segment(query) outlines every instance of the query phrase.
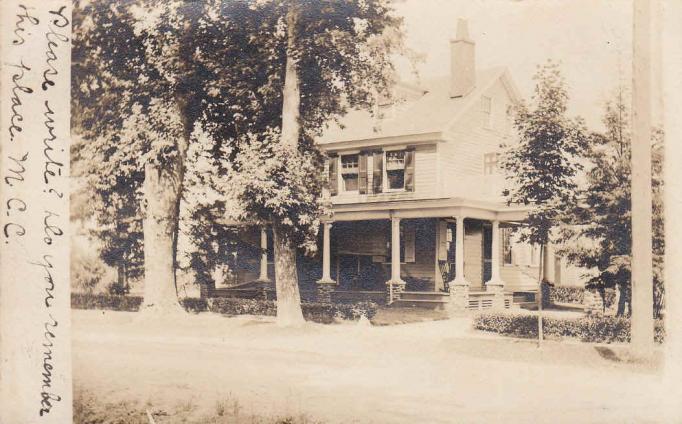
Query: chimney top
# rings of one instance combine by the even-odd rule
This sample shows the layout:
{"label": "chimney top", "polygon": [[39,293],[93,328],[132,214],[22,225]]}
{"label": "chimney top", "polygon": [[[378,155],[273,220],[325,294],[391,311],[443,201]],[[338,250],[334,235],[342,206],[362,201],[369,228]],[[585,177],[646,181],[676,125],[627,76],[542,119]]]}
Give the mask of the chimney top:
{"label": "chimney top", "polygon": [[457,24],[456,32],[456,36],[454,41],[471,41],[469,37],[468,25],[468,21],[466,19],[460,18],[459,17]]}
{"label": "chimney top", "polygon": [[451,53],[450,97],[453,98],[465,96],[471,92],[475,86],[475,42],[469,38],[467,19],[458,19],[456,33],[456,38],[450,41]]}

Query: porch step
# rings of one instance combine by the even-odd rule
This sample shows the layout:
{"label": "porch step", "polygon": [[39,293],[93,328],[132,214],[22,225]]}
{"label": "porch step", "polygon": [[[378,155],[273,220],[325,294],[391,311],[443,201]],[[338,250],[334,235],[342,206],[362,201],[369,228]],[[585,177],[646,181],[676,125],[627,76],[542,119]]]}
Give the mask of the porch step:
{"label": "porch step", "polygon": [[404,299],[402,298],[398,300],[395,300],[391,306],[394,307],[407,307],[416,308],[439,309],[444,309],[449,302],[448,300],[436,299]]}
{"label": "porch step", "polygon": [[427,301],[440,301],[449,302],[449,293],[443,292],[437,292],[415,291],[403,291],[400,296],[401,300],[414,300],[418,301],[422,300]]}

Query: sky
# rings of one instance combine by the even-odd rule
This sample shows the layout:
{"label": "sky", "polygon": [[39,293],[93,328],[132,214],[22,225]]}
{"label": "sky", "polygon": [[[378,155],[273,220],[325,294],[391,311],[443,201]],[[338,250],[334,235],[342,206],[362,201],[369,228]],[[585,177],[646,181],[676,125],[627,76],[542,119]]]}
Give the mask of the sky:
{"label": "sky", "polygon": [[[630,0],[404,0],[396,6],[398,14],[404,17],[407,46],[425,55],[425,61],[417,66],[420,76],[425,78],[449,74],[449,40],[454,37],[458,18],[468,19],[470,36],[476,43],[477,68],[508,66],[515,83],[526,100],[532,95],[534,84],[532,78],[537,66],[549,60],[559,61],[568,85],[570,98],[569,113],[582,116],[592,129],[601,128],[601,115],[605,101],[615,93],[620,81],[626,85],[630,83],[632,48],[632,4]],[[408,60],[398,60],[398,70],[409,80]]]}

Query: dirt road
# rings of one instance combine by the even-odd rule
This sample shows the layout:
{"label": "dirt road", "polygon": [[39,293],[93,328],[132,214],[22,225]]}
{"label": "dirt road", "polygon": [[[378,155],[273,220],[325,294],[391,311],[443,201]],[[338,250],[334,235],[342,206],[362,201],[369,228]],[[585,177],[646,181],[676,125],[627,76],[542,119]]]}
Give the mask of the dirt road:
{"label": "dirt road", "polygon": [[326,422],[421,423],[515,422],[556,423],[595,422],[664,422],[665,398],[657,371],[609,359],[612,355],[585,345],[548,342],[540,351],[531,343],[472,333],[467,319],[378,327],[357,324],[321,325],[311,323],[299,329],[279,329],[270,319],[255,317],[225,318],[206,314],[153,319],[133,313],[86,311],[73,311],[73,348],[74,386],[111,401],[136,400],[161,409],[181,404],[200,412],[211,412],[219,403],[228,401],[246,411],[277,415],[304,414]]}

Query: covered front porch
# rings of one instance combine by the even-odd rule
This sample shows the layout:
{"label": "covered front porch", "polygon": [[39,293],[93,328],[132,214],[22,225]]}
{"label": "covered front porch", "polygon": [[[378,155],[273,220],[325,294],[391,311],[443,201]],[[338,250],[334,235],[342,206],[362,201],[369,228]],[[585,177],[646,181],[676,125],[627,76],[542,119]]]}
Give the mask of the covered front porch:
{"label": "covered front porch", "polygon": [[[367,205],[335,207],[333,216],[323,221],[321,230],[317,255],[311,258],[300,255],[298,262],[300,287],[303,297],[328,302],[371,300],[389,304],[417,306],[423,304],[436,305],[445,304],[462,309],[510,306],[514,287],[507,284],[506,277],[513,281],[513,270],[503,262],[510,249],[505,233],[524,213],[517,209],[484,204],[469,204],[459,199],[445,199],[441,202],[425,201],[385,205]],[[271,238],[268,227],[250,227],[251,246],[261,246],[256,254],[244,255],[250,262],[250,269],[242,273],[241,281],[236,284],[244,288],[250,283],[271,284],[274,279]]]}
{"label": "covered front porch", "polygon": [[374,293],[384,293],[387,304],[446,304],[455,309],[503,308],[511,306],[513,289],[509,291],[502,275],[503,257],[509,250],[509,246],[502,243],[503,228],[514,225],[526,215],[523,209],[491,203],[470,201],[457,198],[428,200],[335,205],[333,217],[323,222],[322,241],[322,277],[317,283],[319,291],[330,293],[330,298],[354,291],[370,291]]}
{"label": "covered front porch", "polygon": [[467,307],[488,307],[485,295],[504,291],[505,284],[500,274],[502,249],[500,241],[500,221],[462,217],[429,217],[403,218],[395,215],[387,219],[357,220],[342,221],[340,216],[335,221],[323,223],[322,262],[322,278],[316,282],[321,291],[329,291],[329,298],[356,298],[363,294],[375,298],[383,294],[387,303],[415,306],[422,303],[433,305],[439,303],[448,303],[464,287],[468,293]]}

